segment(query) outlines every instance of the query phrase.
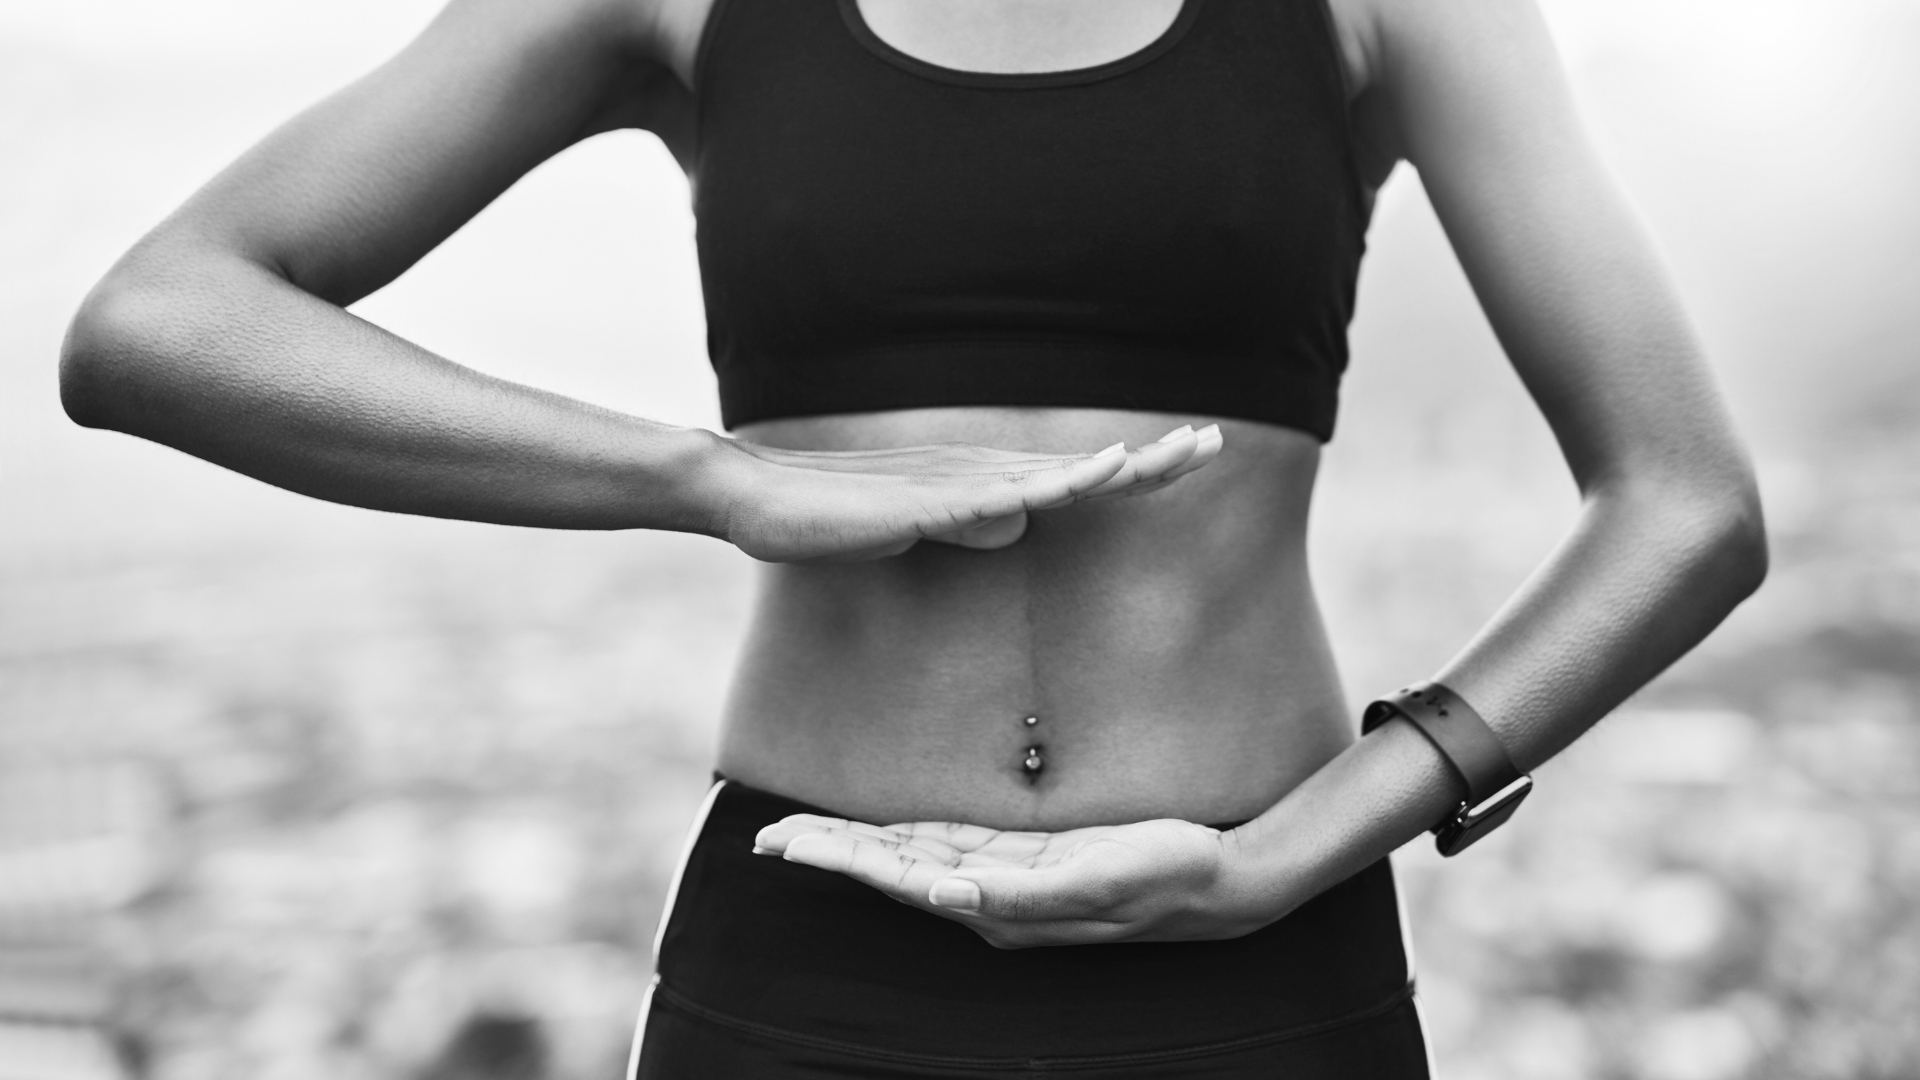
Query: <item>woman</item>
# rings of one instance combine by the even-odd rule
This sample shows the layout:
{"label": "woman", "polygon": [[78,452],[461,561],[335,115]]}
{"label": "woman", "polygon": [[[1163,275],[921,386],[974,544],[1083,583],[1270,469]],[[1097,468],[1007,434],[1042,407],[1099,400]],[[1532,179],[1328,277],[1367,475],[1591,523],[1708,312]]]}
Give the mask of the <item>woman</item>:
{"label": "woman", "polygon": [[[268,137],[126,255],[82,306],[63,356],[63,398],[76,421],[138,434],[317,498],[394,511],[557,528],[661,528],[712,534],[771,564],[725,724],[719,772],[665,918],[639,1076],[1425,1076],[1386,854],[1410,839],[1549,757],[1711,630],[1764,577],[1765,545],[1752,475],[1666,278],[1581,133],[1544,26],[1525,0],[685,0],[457,0],[403,54]],[[1585,501],[1574,533],[1422,699],[1404,697],[1356,740],[1307,578],[1304,524],[1320,446],[1330,435],[1371,194],[1400,158],[1415,163],[1499,337],[1558,438]],[[657,131],[693,176],[712,349],[732,440],[636,419],[470,372],[341,310],[394,278],[534,165],[573,142],[621,126]]]}

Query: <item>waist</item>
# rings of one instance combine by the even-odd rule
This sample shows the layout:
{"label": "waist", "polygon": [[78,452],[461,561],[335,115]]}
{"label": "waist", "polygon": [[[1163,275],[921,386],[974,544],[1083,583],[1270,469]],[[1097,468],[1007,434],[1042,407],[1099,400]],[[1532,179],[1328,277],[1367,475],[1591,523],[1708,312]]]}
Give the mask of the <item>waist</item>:
{"label": "waist", "polygon": [[658,971],[671,1002],[703,1019],[893,1052],[978,1057],[988,1045],[1020,1058],[1165,1052],[1184,1047],[1307,1033],[1364,1019],[1404,1000],[1410,977],[1399,925],[1391,871],[1384,859],[1252,935],[1228,941],[1060,947],[997,951],[963,926],[905,906],[843,876],[749,853],[757,829],[792,812],[842,814],[843,806],[816,807],[729,781],[718,791],[689,855],[659,943]]}
{"label": "waist", "polygon": [[[924,543],[902,556],[863,564],[770,567],[727,717],[720,767],[747,782],[879,820],[963,820],[1010,828],[1056,828],[1168,816],[1207,821],[1254,817],[1347,744],[1351,728],[1309,582],[1304,551],[1305,521],[1318,449],[1308,435],[1262,424],[1228,423],[1221,458],[1167,488],[1139,497],[1037,513],[1021,541],[995,552]],[[788,421],[747,429],[745,436],[805,449],[857,449],[954,440],[1051,453],[1152,439],[1176,423],[1211,418],[1094,410],[1000,409],[928,410]]]}

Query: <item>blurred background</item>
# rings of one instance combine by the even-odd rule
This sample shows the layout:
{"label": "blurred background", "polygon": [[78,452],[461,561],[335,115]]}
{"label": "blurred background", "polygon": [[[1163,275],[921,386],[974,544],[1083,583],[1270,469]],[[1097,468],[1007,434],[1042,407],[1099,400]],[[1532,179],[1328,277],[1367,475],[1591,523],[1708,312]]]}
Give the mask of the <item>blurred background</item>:
{"label": "blurred background", "polygon": [[[435,0],[0,0],[0,1080],[479,1080],[613,1080],[623,1063],[660,899],[709,769],[715,718],[751,595],[752,564],[721,544],[676,536],[554,534],[393,517],[302,500],[146,443],[69,426],[55,400],[55,357],[66,317],[112,259],[210,174],[288,114],[388,55],[430,17]],[[1421,842],[1399,855],[1440,1068],[1455,1080],[1910,1078],[1920,1074],[1920,230],[1920,3],[1915,0],[1545,0],[1595,138],[1667,253],[1758,457],[1776,546],[1771,582],[1705,646],[1547,768],[1526,813],[1467,857],[1444,864]],[[1312,540],[1323,597],[1355,701],[1428,673],[1466,640],[1571,523],[1576,499],[1551,442],[1497,351],[1411,170],[1385,189],[1373,229],[1340,432],[1328,453]],[[668,421],[714,426],[685,181],[652,137],[620,132],[575,148],[540,169],[359,314],[478,368]]]}

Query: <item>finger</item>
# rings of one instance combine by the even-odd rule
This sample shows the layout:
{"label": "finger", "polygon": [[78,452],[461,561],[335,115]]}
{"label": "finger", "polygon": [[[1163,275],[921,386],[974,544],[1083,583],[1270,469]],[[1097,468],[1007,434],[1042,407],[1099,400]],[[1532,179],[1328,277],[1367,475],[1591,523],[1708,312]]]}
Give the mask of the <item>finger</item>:
{"label": "finger", "polygon": [[948,910],[1011,923],[1095,920],[1108,909],[1102,897],[1090,891],[1094,883],[1078,879],[1083,872],[1053,868],[1035,869],[1020,867],[967,867],[935,880],[927,895],[929,903]]}
{"label": "finger", "polygon": [[[1187,460],[1176,465],[1158,479],[1115,490],[1103,490],[1082,500],[1087,502],[1104,501],[1147,494],[1164,488],[1176,480],[1203,467],[1219,456],[1223,446],[1223,438],[1218,425],[1214,424],[1201,429],[1195,433],[1197,445],[1193,453]],[[1111,481],[1103,489],[1113,486]]]}
{"label": "finger", "polygon": [[888,849],[877,843],[866,842],[848,833],[807,833],[788,842],[784,857],[788,861],[843,874],[910,904],[925,907],[928,892],[940,877],[950,872],[950,868],[942,863],[917,857],[912,852]]}
{"label": "finger", "polygon": [[973,852],[981,849],[1007,834],[1000,830],[978,825],[951,821],[924,822],[895,823],[887,827],[893,832],[910,836],[920,842],[936,841],[949,846],[960,852]]}
{"label": "finger", "polygon": [[1000,450],[964,444],[949,446],[924,446],[875,451],[844,452],[838,451],[791,451],[761,455],[775,464],[818,471],[880,475],[884,474],[911,475],[930,473],[953,476],[994,474],[1012,469],[1039,469],[1064,467],[1086,459],[1087,454],[1046,454]]}
{"label": "finger", "polygon": [[966,866],[939,879],[928,893],[929,902],[947,909],[1005,922],[1105,921],[1121,899],[1119,883],[1125,880],[1101,859],[1079,858],[1037,869],[1001,866]]}
{"label": "finger", "polygon": [[1097,497],[1117,493],[1158,476],[1170,465],[1169,452],[1190,454],[1197,445],[1191,425],[1182,425],[1153,442],[1138,448],[1130,454],[1127,465],[1113,478],[1090,493],[1088,497]]}
{"label": "finger", "polygon": [[919,852],[951,866],[1016,866],[1031,867],[1056,843],[1069,834],[1009,832],[979,826],[948,822],[922,822],[888,826],[890,830],[904,837],[900,849]]}
{"label": "finger", "polygon": [[922,538],[912,537],[907,539],[873,547],[841,552],[794,561],[800,564],[829,564],[871,561],[901,554],[915,546]]}
{"label": "finger", "polygon": [[1194,453],[1185,461],[1175,466],[1161,477],[1161,482],[1169,482],[1199,469],[1217,458],[1224,446],[1224,437],[1218,424],[1208,425],[1196,431],[1196,447]]}
{"label": "finger", "polygon": [[948,867],[958,867],[963,854],[952,847],[930,838],[918,839],[853,822],[856,828],[806,828],[783,837],[776,832],[767,836],[774,843],[760,844],[757,839],[753,850],[756,854],[784,855],[795,840],[810,836],[826,836],[840,838],[856,843],[871,845],[889,852],[902,854]]}
{"label": "finger", "polygon": [[1112,478],[1087,495],[1091,497],[1117,493],[1139,484],[1156,480],[1191,457],[1199,444],[1197,437],[1190,425],[1183,425],[1155,442],[1139,448],[1129,455],[1127,464]]}
{"label": "finger", "polygon": [[791,815],[761,829],[755,838],[755,846],[775,852],[784,851],[786,845],[795,837],[809,833],[843,831],[863,834],[885,839],[906,839],[909,834],[893,829],[850,820],[811,814]]}
{"label": "finger", "polygon": [[990,520],[958,532],[926,537],[927,540],[981,550],[990,550],[1005,547],[1017,541],[1026,531],[1029,521],[1026,512]]}
{"label": "finger", "polygon": [[997,518],[1074,501],[1102,485],[1127,466],[1129,458],[1124,443],[1117,443],[1091,456],[1065,460],[1062,464],[1042,468],[1010,470],[972,478],[976,493],[971,506],[963,510],[952,506],[946,512],[947,524],[924,531],[923,536],[951,534]]}
{"label": "finger", "polygon": [[774,464],[818,471],[872,474],[921,474],[931,471],[945,475],[997,474],[1014,469],[1031,470],[1066,467],[1086,460],[1090,455],[1013,451],[967,443],[934,444],[855,451],[793,450],[742,443],[738,444],[754,456]]}
{"label": "finger", "polygon": [[1151,493],[1172,484],[1172,479],[1162,477],[1161,480],[1091,496],[1079,501],[1090,503],[1106,502]]}
{"label": "finger", "polygon": [[844,829],[823,829],[806,835],[844,836],[856,842],[874,845],[889,851],[901,852],[949,866],[957,866],[964,853],[931,837],[917,838],[904,834]]}
{"label": "finger", "polygon": [[1187,425],[1159,441],[1144,448],[1135,460],[1135,484],[1143,484],[1160,480],[1190,460],[1201,446],[1200,436]]}

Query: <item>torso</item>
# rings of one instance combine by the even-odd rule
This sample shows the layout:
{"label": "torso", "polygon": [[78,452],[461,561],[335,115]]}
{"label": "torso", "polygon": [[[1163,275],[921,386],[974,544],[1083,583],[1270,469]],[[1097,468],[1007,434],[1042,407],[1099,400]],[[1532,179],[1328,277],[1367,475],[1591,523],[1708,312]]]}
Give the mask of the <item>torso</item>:
{"label": "torso", "polygon": [[[926,542],[895,558],[869,563],[766,567],[758,610],[726,718],[719,768],[746,782],[873,820],[965,820],[1002,827],[1055,828],[1171,816],[1212,823],[1254,817],[1345,744],[1351,727],[1310,587],[1304,550],[1305,522],[1320,447],[1309,435],[1269,425],[1229,422],[1223,455],[1205,469],[1151,495],[1036,513],[1024,538],[1006,549],[985,552]],[[781,421],[749,427],[740,436],[796,449],[847,449],[954,440],[1042,452],[1154,439],[1188,417],[1133,412],[962,408]],[[1044,767],[1035,776],[1023,764],[1029,747],[1039,746]]]}
{"label": "torso", "polygon": [[[1210,822],[1246,819],[1261,812],[1350,741],[1351,724],[1311,589],[1305,555],[1306,520],[1320,443],[1308,433],[1272,424],[1226,421],[1224,454],[1206,469],[1147,496],[1036,513],[1024,539],[990,553],[925,542],[904,555],[871,563],[766,567],[753,627],[725,718],[719,769],[742,781],[872,821],[965,820],[1001,827],[1048,829],[1167,816]],[[1029,72],[1088,67],[1135,52],[1156,38],[1180,9],[1179,0],[862,0],[861,14],[887,44],[929,62],[963,70]],[[780,419],[739,426],[738,437],[795,449],[856,449],[953,441],[1032,451],[1083,451],[1116,442],[1147,443],[1181,422],[1212,423],[1211,416],[1080,408],[950,407]],[[668,55],[686,77],[710,0],[670,5]]]}

